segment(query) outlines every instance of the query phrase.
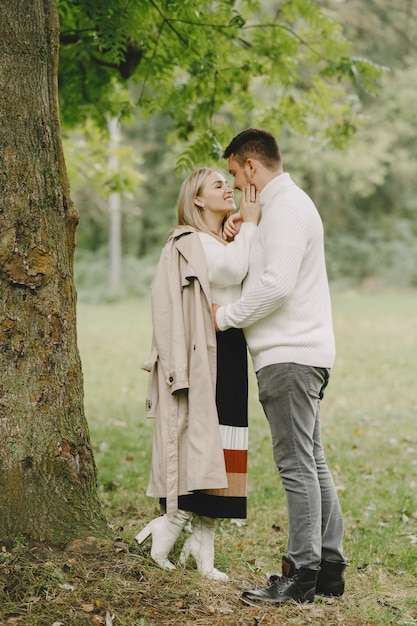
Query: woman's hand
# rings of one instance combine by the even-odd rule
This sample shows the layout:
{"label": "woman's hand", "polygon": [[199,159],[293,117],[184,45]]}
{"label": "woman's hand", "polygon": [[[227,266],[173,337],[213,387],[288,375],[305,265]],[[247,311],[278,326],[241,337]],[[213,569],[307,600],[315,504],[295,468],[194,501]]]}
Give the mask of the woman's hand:
{"label": "woman's hand", "polygon": [[242,189],[240,203],[240,211],[230,215],[225,221],[223,227],[223,238],[230,243],[238,233],[243,222],[253,222],[257,225],[261,217],[260,202],[260,193],[256,189],[254,185],[248,184]]}
{"label": "woman's hand", "polygon": [[241,218],[243,222],[253,222],[257,224],[259,223],[261,213],[260,206],[260,193],[256,189],[254,185],[248,184],[241,190],[240,209]]}
{"label": "woman's hand", "polygon": [[232,241],[239,231],[242,221],[241,217],[240,212],[230,214],[225,221],[223,227],[223,238],[228,242]]}

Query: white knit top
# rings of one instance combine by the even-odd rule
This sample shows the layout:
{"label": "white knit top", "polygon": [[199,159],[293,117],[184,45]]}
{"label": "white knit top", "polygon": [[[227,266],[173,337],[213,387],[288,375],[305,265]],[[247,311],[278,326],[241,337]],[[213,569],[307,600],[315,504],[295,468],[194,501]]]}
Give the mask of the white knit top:
{"label": "white knit top", "polygon": [[329,289],[325,264],[322,220],[314,204],[307,194],[294,183],[289,174],[285,173],[273,179],[261,192],[262,219],[252,238],[250,249],[249,271],[243,285],[241,299],[217,310],[217,322],[221,331],[233,327],[243,327],[255,370],[276,363],[290,362],[321,367],[332,367],[335,357],[335,349]]}
{"label": "white knit top", "polygon": [[246,222],[241,225],[239,233],[232,242],[225,244],[207,233],[199,232],[200,239],[204,250],[208,265],[211,296],[212,302],[220,305],[228,304],[240,298],[241,292],[241,284],[247,273],[248,269],[250,242],[257,228],[255,223]]}

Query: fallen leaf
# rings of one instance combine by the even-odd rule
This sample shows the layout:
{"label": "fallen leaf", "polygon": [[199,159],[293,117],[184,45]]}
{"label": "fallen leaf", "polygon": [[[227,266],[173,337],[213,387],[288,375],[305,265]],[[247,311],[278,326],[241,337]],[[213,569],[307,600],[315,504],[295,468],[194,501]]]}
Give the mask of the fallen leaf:
{"label": "fallen leaf", "polygon": [[58,587],[64,590],[67,590],[72,591],[76,588],[72,585],[67,583],[62,583],[64,584],[59,584]]}
{"label": "fallen leaf", "polygon": [[90,603],[84,603],[86,604],[82,604],[82,610],[85,612],[91,612],[94,610],[95,606],[94,604]]}
{"label": "fallen leaf", "polygon": [[224,614],[232,614],[234,613],[233,609],[226,607],[220,607],[218,610],[219,613]]}

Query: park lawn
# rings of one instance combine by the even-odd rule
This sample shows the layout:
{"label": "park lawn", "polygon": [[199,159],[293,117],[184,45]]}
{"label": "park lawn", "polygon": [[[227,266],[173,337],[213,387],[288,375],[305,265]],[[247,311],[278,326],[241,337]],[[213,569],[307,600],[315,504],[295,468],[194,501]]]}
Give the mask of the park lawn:
{"label": "park lawn", "polygon": [[[37,560],[36,570],[23,559],[10,558],[10,567],[21,567],[20,576],[26,584],[26,593],[16,601],[10,593],[0,607],[0,615],[18,620],[11,623],[35,626],[62,622],[65,626],[108,623],[116,626],[253,625],[315,625],[372,626],[417,624],[417,442],[416,415],[417,291],[363,293],[353,292],[333,293],[337,359],[322,407],[322,431],[328,459],[338,489],[345,519],[345,551],[349,561],[345,597],[331,600],[317,597],[314,605],[286,605],[282,607],[247,607],[238,600],[241,589],[265,586],[267,574],[280,570],[280,559],[286,551],[286,501],[272,458],[268,426],[257,398],[256,381],[250,369],[250,399],[248,520],[240,525],[226,519],[219,524],[216,539],[216,565],[230,576],[229,583],[215,583],[201,579],[192,564],[171,573],[158,569],[149,558],[149,541],[138,547],[133,536],[159,511],[156,501],[145,496],[150,464],[152,422],[144,418],[147,375],[140,367],[148,354],[151,340],[150,306],[147,299],[108,304],[78,304],[78,336],[84,374],[85,406],[98,472],[99,488],[106,516],[118,539],[106,552],[69,558],[56,554],[48,557],[49,568]],[[173,553],[173,561],[178,555],[181,541]]]}

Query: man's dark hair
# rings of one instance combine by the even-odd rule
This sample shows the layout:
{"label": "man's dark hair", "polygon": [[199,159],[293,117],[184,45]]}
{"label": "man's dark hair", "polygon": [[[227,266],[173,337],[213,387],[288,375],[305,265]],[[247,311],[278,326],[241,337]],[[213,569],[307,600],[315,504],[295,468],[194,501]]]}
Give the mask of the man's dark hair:
{"label": "man's dark hair", "polygon": [[267,168],[273,170],[281,165],[281,154],[276,140],[272,134],[264,130],[255,128],[248,128],[234,137],[225,150],[223,154],[223,158],[228,158],[233,155],[242,167],[248,158],[256,158]]}

